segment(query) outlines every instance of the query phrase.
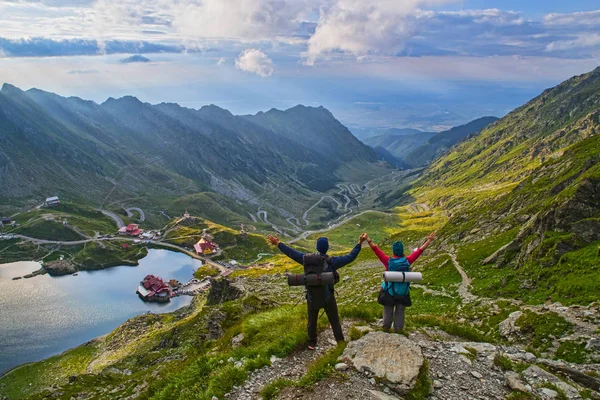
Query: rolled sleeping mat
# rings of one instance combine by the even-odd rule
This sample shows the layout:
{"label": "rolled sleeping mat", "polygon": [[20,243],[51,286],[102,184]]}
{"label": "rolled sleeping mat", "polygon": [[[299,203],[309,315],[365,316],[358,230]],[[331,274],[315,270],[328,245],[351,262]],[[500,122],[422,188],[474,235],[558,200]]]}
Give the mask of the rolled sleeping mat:
{"label": "rolled sleeping mat", "polygon": [[320,275],[314,274],[305,275],[301,274],[292,274],[288,275],[288,286],[308,286],[327,285],[331,285],[335,284],[334,272],[327,272]]}
{"label": "rolled sleeping mat", "polygon": [[422,282],[422,274],[419,272],[403,272],[386,271],[384,274],[384,280],[388,282]]}

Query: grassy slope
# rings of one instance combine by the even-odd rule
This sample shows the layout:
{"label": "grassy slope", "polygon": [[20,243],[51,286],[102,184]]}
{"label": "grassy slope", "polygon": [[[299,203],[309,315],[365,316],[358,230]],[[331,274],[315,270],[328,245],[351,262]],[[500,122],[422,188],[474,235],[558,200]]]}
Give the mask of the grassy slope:
{"label": "grassy slope", "polygon": [[[428,203],[451,216],[441,232],[443,249],[455,248],[459,260],[472,278],[475,292],[480,295],[521,298],[533,303],[541,303],[547,300],[585,304],[595,300],[600,289],[600,271],[595,267],[600,261],[597,250],[598,243],[573,237],[574,224],[557,223],[558,215],[577,217],[576,208],[568,205],[578,194],[583,184],[600,179],[600,136],[600,69],[587,74],[576,77],[543,94],[487,128],[478,136],[456,147],[433,164],[410,192],[417,202]],[[501,262],[483,266],[483,260],[514,240],[515,248],[502,253]],[[519,232],[530,219],[532,226],[519,237]],[[594,217],[593,212],[587,211],[585,218]]]}

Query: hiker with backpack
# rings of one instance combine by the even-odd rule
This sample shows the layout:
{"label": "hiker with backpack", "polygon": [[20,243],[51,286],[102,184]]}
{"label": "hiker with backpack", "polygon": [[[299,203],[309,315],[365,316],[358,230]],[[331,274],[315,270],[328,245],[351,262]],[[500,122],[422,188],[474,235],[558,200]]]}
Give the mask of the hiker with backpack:
{"label": "hiker with backpack", "polygon": [[[360,252],[362,243],[366,240],[367,234],[362,234],[359,239],[358,242],[349,254],[331,257],[326,254],[329,248],[329,243],[327,238],[322,237],[317,240],[316,245],[317,253],[311,254],[305,254],[294,249],[284,244],[275,236],[270,235],[267,237],[270,243],[277,246],[281,252],[298,263],[304,266],[304,275],[316,274],[320,276],[324,272],[334,273],[335,278],[335,282],[339,281],[339,276],[337,270],[353,262]],[[341,326],[338,311],[333,285],[317,285],[315,286],[306,286],[307,291],[306,296],[308,308],[308,346],[311,350],[315,349],[317,342],[317,322],[320,310],[324,309],[332,328],[336,342],[344,341],[344,337]]]}
{"label": "hiker with backpack", "polygon": [[[402,331],[404,327],[405,313],[405,308],[412,305],[410,294],[410,282],[390,282],[384,281],[378,297],[378,303],[384,306],[383,319],[383,327],[384,331],[389,331],[393,323],[395,332]],[[385,267],[386,271],[401,272],[410,272],[410,266],[413,264],[436,237],[436,232],[432,232],[427,238],[426,242],[409,255],[405,256],[403,243],[400,241],[393,242],[392,246],[393,256],[389,258],[365,233],[367,242],[375,254]]]}

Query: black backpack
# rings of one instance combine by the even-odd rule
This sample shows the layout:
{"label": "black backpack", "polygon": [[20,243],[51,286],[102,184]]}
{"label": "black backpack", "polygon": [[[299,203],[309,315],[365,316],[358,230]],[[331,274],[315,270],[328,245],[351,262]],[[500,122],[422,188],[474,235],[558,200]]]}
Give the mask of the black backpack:
{"label": "black backpack", "polygon": [[[306,286],[308,305],[310,309],[320,309],[325,307],[327,302],[332,295],[333,291],[333,285],[317,285],[313,286]],[[313,254],[304,255],[303,259],[304,273],[306,275],[315,274],[320,276],[324,272],[330,272],[330,257],[317,253]],[[339,274],[334,270],[334,279],[336,283],[339,281]]]}

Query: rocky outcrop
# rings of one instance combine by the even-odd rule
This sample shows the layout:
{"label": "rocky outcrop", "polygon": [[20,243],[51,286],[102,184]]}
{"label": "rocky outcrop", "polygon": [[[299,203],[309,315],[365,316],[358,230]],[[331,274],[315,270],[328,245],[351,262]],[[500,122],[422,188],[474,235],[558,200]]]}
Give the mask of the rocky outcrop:
{"label": "rocky outcrop", "polygon": [[227,279],[223,278],[210,278],[211,286],[207,296],[207,305],[213,305],[222,303],[240,298],[244,294],[244,290],[239,286]]}
{"label": "rocky outcrop", "polygon": [[519,332],[520,328],[516,325],[516,321],[524,314],[520,311],[515,311],[510,314],[507,319],[501,322],[498,327],[499,332],[502,336],[511,340],[514,334]]}
{"label": "rocky outcrop", "polygon": [[522,374],[526,381],[532,386],[538,389],[538,395],[543,398],[545,395],[549,397],[550,394],[544,392],[544,386],[550,384],[562,391],[566,395],[568,399],[581,399],[579,392],[576,388],[568,384],[556,376],[539,367],[536,365],[530,365]]}
{"label": "rocky outcrop", "polygon": [[55,260],[57,261],[52,261],[45,263],[43,267],[50,275],[54,276],[58,276],[72,274],[78,271],[75,265],[69,261],[65,260]]}
{"label": "rocky outcrop", "polygon": [[424,362],[424,358],[420,347],[412,341],[401,335],[378,332],[371,332],[356,341],[349,342],[341,358],[360,372],[370,372],[376,377],[388,383],[389,387],[400,393],[411,390],[416,384],[419,373]]}

